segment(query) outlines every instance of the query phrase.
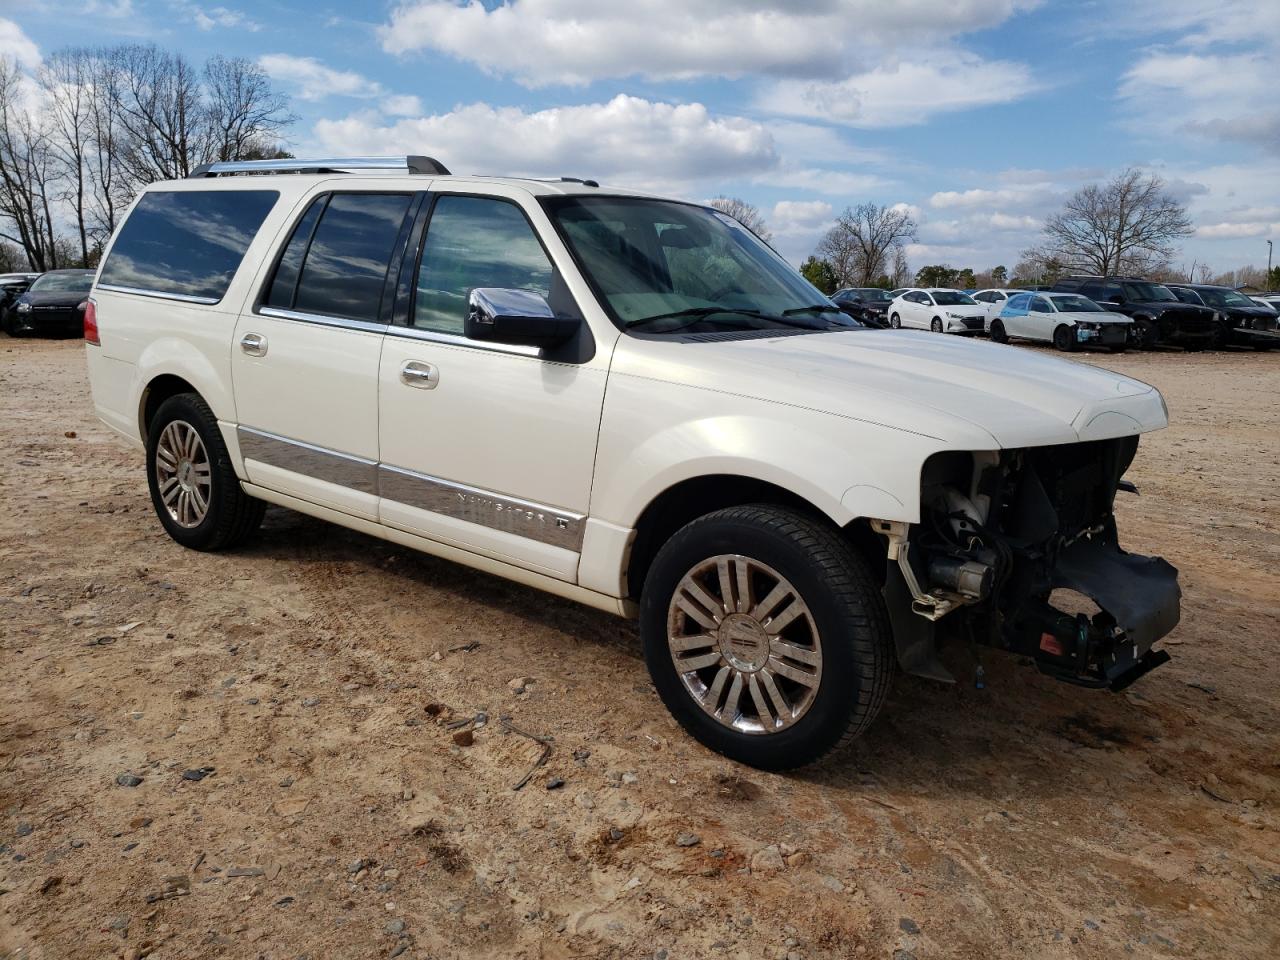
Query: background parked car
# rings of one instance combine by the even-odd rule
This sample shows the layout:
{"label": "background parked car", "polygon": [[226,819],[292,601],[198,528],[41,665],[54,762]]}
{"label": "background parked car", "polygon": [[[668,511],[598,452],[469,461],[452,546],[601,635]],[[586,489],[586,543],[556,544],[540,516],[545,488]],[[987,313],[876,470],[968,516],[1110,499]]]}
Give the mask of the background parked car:
{"label": "background parked car", "polygon": [[1053,291],[1079,293],[1107,309],[1124,314],[1134,319],[1133,344],[1142,349],[1151,349],[1159,345],[1170,344],[1182,346],[1189,350],[1200,350],[1212,345],[1215,335],[1214,312],[1207,308],[1183,303],[1164,285],[1132,277],[1112,276],[1073,276],[1062,279],[1054,285]]}
{"label": "background parked car", "polygon": [[889,324],[887,319],[888,307],[893,300],[888,291],[881,288],[845,288],[836,292],[831,298],[844,313],[865,325],[877,328],[887,328]]}
{"label": "background parked car", "polygon": [[15,336],[30,334],[75,334],[83,331],[83,305],[90,292],[95,274],[94,270],[70,269],[52,271],[42,274],[17,300],[6,319],[5,332]]}
{"label": "background parked car", "polygon": [[984,329],[984,306],[958,290],[943,288],[909,288],[891,303],[889,309],[890,326],[896,328],[911,328],[970,335],[981,334]]}
{"label": "background parked car", "polygon": [[1024,288],[989,288],[977,292],[972,295],[974,300],[984,306],[984,329],[990,333],[992,320],[999,315],[1010,297],[1016,293],[1027,292]]}
{"label": "background parked car", "polygon": [[1280,345],[1280,334],[1277,330],[1276,310],[1258,305],[1249,297],[1230,287],[1215,284],[1166,284],[1182,302],[1205,306],[1214,310],[1215,322],[1215,347],[1223,347],[1229,345],[1250,346],[1260,350],[1267,350]]}
{"label": "background parked car", "polygon": [[4,329],[5,319],[17,300],[41,274],[37,273],[10,273],[0,275],[0,329]]}
{"label": "background parked car", "polygon": [[1003,343],[1012,338],[1022,338],[1053,343],[1057,349],[1070,352],[1084,345],[1105,346],[1113,352],[1122,352],[1127,348],[1134,321],[1125,315],[1104,310],[1094,302],[1078,294],[1022,292],[1011,296],[998,317],[992,321],[990,330],[992,341]]}

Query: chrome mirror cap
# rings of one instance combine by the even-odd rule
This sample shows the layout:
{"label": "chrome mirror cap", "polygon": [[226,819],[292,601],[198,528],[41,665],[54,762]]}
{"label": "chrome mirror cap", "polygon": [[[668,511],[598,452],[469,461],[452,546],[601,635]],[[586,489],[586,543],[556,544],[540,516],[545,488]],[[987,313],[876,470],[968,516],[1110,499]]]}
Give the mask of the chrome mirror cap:
{"label": "chrome mirror cap", "polygon": [[553,346],[569,340],[579,328],[582,322],[579,318],[557,317],[544,297],[537,292],[510,288],[474,288],[468,296],[468,311],[465,323],[465,334],[467,338],[541,347]]}

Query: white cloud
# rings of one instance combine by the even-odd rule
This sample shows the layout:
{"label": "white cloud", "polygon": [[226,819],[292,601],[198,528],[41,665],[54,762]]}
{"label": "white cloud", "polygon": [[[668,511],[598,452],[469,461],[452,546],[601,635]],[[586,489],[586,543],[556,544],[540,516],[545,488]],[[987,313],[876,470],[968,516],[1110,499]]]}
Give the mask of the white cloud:
{"label": "white cloud", "polygon": [[392,116],[415,117],[424,112],[420,98],[414,95],[390,95],[382,100],[382,109],[384,113]]}
{"label": "white cloud", "polygon": [[0,56],[14,60],[20,67],[30,70],[37,68],[43,62],[38,47],[24,32],[20,26],[12,20],[0,18]]}
{"label": "white cloud", "polygon": [[776,236],[812,234],[819,231],[831,222],[833,214],[833,206],[825,201],[807,201],[783,200],[775,203],[771,214],[767,219],[770,227]]}
{"label": "white cloud", "polygon": [[962,209],[991,207],[997,205],[1022,204],[1041,199],[1052,191],[1039,184],[1022,187],[1012,187],[992,189],[982,188],[975,188],[962,191],[945,191],[934,193],[929,200],[930,207],[942,209]]}
{"label": "white cloud", "polygon": [[200,30],[207,31],[217,28],[240,28],[254,33],[261,29],[261,25],[251,19],[244,12],[220,6],[209,8],[204,8],[188,4],[185,8]]}
{"label": "white cloud", "polygon": [[1203,225],[1196,229],[1196,236],[1209,239],[1269,238],[1280,233],[1280,221],[1247,221],[1245,222],[1225,222]]}
{"label": "white cloud", "polygon": [[631,0],[626,4],[583,0],[503,0],[490,8],[478,0],[404,0],[380,31],[383,48],[397,54],[427,50],[450,54],[496,74],[512,76],[529,85],[584,84],[600,79],[636,76],[665,80],[713,76],[738,77],[751,74],[820,77],[830,74],[830,64],[878,57],[878,48],[910,34],[912,45],[997,25],[1036,0],[907,0],[891,4],[875,0],[825,0],[802,4],[779,0]]}
{"label": "white cloud", "polygon": [[1280,38],[1272,38],[1269,45],[1252,50],[1227,53],[1196,53],[1164,48],[1149,51],[1123,75],[1118,94],[1139,117],[1215,141],[1228,140],[1253,144],[1271,152],[1280,153],[1280,100],[1277,96],[1276,63],[1280,48]]}
{"label": "white cloud", "polygon": [[343,71],[330,68],[313,57],[303,57],[286,54],[269,54],[259,57],[258,64],[272,77],[295,88],[295,95],[304,100],[317,101],[333,95],[368,98],[379,96],[385,92],[380,84],[352,71]]}
{"label": "white cloud", "polygon": [[318,120],[312,134],[318,145],[327,153],[405,153],[434,155],[454,172],[545,176],[576,175],[676,193],[687,193],[697,184],[720,185],[736,178],[748,178],[778,167],[779,159],[775,140],[761,124],[741,117],[712,115],[701,103],[673,105],[619,94],[608,102],[551,108],[535,111],[478,103],[458,107],[447,113],[385,122],[370,114],[355,114],[339,120]]}
{"label": "white cloud", "polygon": [[761,109],[785,115],[820,118],[856,126],[874,128],[923,124],[936,114],[959,111],[981,106],[1012,102],[1038,89],[1026,65],[1008,61],[989,61],[960,50],[934,50],[926,61],[898,60],[840,80],[781,80],[762,93],[757,102]]}

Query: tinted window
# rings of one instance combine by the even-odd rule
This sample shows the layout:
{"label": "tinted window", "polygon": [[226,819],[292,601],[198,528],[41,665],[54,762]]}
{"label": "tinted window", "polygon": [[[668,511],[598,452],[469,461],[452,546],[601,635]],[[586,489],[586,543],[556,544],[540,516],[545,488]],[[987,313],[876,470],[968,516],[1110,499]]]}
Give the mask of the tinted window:
{"label": "tinted window", "polygon": [[377,322],[388,268],[412,196],[405,194],[353,194],[333,194],[323,213],[312,237],[300,275],[294,307],[298,311]]}
{"label": "tinted window", "polygon": [[1026,310],[1030,294],[1019,294],[1009,298],[1005,308],[1017,310]]}
{"label": "tinted window", "polygon": [[43,275],[33,283],[29,289],[31,293],[51,294],[88,295],[92,287],[94,274],[90,271],[83,272],[50,272]]}
{"label": "tinted window", "polygon": [[289,242],[279,260],[269,293],[264,302],[268,305],[286,309],[293,308],[298,277],[306,250],[322,211],[329,198],[327,194],[316,198],[296,226]]}
{"label": "tinted window", "polygon": [[1054,296],[1050,298],[1060,312],[1102,312],[1100,308],[1092,301],[1082,296],[1076,295],[1063,295],[1061,296]]}
{"label": "tinted window", "polygon": [[1049,313],[1053,312],[1047,301],[1043,298],[1037,297],[1031,301],[1031,312]]}
{"label": "tinted window", "polygon": [[975,305],[974,299],[961,292],[952,290],[938,290],[933,293],[934,302],[939,305]]}
{"label": "tinted window", "polygon": [[219,301],[224,295],[252,240],[280,194],[275,191],[212,190],[208,191],[152,192],[144,194],[122,227],[102,269],[100,283]]}
{"label": "tinted window", "polygon": [[446,196],[437,199],[429,222],[419,272],[412,325],[427,330],[462,335],[470,290],[486,287],[529,290],[550,298],[553,267],[520,207],[506,201],[480,197]]}

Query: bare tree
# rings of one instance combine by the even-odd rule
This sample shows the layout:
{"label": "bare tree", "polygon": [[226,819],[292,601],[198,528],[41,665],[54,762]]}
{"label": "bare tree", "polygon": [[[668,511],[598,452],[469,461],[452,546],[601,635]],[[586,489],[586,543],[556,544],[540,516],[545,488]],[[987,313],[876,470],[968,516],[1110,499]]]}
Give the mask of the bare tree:
{"label": "bare tree", "polygon": [[269,77],[259,66],[243,58],[226,58],[215,55],[205,65],[206,117],[210,130],[210,142],[213,154],[210,158],[222,161],[244,159],[249,155],[267,152],[285,127],[297,119],[287,111],[287,99],[272,89]]}
{"label": "bare tree", "polygon": [[1175,252],[1178,239],[1191,233],[1191,223],[1183,206],[1165,191],[1163,179],[1131,167],[1104,185],[1089,185],[1071,196],[1062,212],[1049,216],[1044,228],[1043,247],[1060,261],[1105,275],[1123,271],[1144,272],[1166,265]]}
{"label": "bare tree", "polygon": [[0,57],[0,226],[0,238],[21,246],[31,268],[42,271],[57,268],[58,258],[53,211],[56,186],[56,160],[44,119],[39,111],[32,109],[27,92],[23,90],[23,77],[14,61]]}
{"label": "bare tree", "polygon": [[709,205],[731,217],[737,220],[754,233],[759,238],[767,243],[772,240],[772,234],[758,208],[745,200],[721,195],[716,197],[709,201]]}
{"label": "bare tree", "polygon": [[905,286],[909,283],[911,275],[904,244],[900,243],[895,245],[894,249],[892,273],[890,279],[894,289]]}
{"label": "bare tree", "polygon": [[95,148],[92,135],[91,102],[94,95],[92,76],[91,55],[85,50],[67,49],[51,55],[43,64],[38,75],[50,124],[50,144],[58,165],[62,189],[58,196],[70,206],[75,222],[78,240],[80,266],[88,266],[90,262],[88,221],[92,187],[89,181],[89,155]]}
{"label": "bare tree", "polygon": [[[845,210],[837,219],[835,224],[819,244],[818,254],[832,263],[842,285],[870,286],[889,272],[889,257],[915,236],[916,222],[904,209],[865,203]],[[895,257],[894,270],[896,275],[898,265]]]}
{"label": "bare tree", "polygon": [[125,45],[112,49],[110,56],[115,77],[112,90],[123,136],[118,148],[125,171],[135,186],[161,180],[184,178],[210,154],[210,133],[202,100],[198,73],[182,55],[164,51],[153,45]]}

